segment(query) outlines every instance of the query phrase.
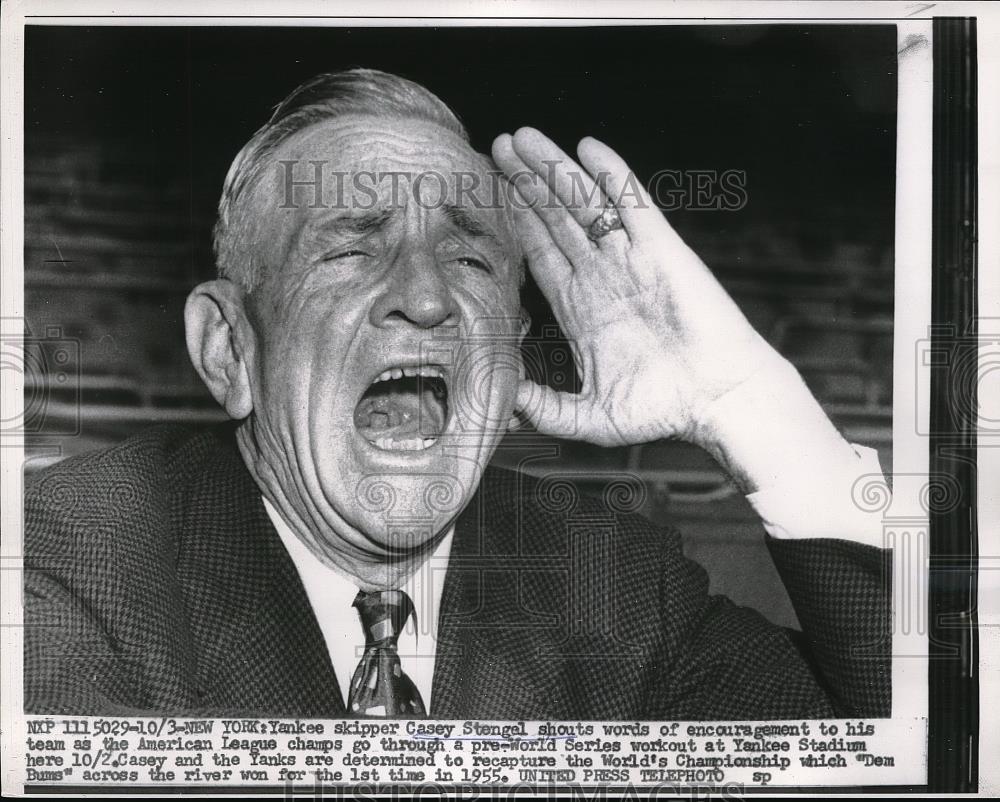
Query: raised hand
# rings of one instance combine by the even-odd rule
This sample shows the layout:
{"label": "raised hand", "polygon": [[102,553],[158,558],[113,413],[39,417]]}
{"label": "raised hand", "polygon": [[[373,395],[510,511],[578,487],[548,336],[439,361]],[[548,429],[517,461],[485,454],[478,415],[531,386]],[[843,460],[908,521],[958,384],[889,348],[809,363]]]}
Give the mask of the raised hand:
{"label": "raised hand", "polygon": [[[516,221],[534,278],[547,297],[562,328],[572,343],[583,387],[578,395],[557,392],[526,381],[520,386],[519,407],[541,432],[608,445],[634,444],[671,436],[701,442],[715,403],[760,372],[779,369],[783,360],[756,332],[696,254],[684,244],[623,161],[613,150],[595,139],[585,138],[577,149],[582,167],[536,129],[522,128],[514,136],[498,136],[493,147],[494,160],[513,182],[523,202],[515,204]],[[587,228],[600,214],[609,198],[618,207],[623,227],[592,241]]]}

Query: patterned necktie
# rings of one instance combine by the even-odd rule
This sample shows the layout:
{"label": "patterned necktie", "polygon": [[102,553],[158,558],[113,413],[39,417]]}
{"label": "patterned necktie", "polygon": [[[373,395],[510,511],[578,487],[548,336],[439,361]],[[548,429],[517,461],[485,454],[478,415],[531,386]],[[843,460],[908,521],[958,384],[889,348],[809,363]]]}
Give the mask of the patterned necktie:
{"label": "patterned necktie", "polygon": [[397,649],[397,641],[405,623],[413,611],[413,602],[404,592],[396,590],[367,593],[360,590],[352,604],[359,612],[366,639],[365,652],[352,678],[348,702],[349,714],[361,717],[405,717],[410,718],[425,717],[426,711],[418,690],[410,678],[403,672]]}

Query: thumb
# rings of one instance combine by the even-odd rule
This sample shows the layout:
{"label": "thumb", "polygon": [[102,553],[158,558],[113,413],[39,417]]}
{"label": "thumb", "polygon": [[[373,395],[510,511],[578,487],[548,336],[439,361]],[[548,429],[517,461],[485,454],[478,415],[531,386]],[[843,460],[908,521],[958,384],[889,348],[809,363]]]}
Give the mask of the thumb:
{"label": "thumb", "polygon": [[516,409],[524,415],[540,433],[568,439],[579,439],[578,406],[580,399],[578,395],[554,390],[529,380],[522,380],[519,385],[516,405]]}

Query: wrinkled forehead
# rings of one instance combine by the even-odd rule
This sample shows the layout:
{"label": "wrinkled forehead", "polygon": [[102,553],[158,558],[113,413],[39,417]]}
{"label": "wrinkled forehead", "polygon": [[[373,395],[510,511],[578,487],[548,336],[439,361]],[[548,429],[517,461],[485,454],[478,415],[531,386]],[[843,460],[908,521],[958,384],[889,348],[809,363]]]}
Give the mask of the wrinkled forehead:
{"label": "wrinkled forehead", "polygon": [[362,213],[384,208],[407,208],[413,210],[459,209],[469,220],[479,220],[510,247],[512,257],[518,257],[511,213],[508,184],[489,158],[474,151],[458,134],[426,120],[390,119],[351,115],[314,124],[287,139],[269,158],[270,181],[265,181],[277,195],[280,208],[312,213],[331,210]]}

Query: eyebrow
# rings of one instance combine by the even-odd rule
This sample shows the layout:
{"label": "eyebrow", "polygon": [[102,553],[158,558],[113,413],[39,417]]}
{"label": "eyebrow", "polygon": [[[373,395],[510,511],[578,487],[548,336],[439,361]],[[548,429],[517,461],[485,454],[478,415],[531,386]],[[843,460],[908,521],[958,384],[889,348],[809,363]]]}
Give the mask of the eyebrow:
{"label": "eyebrow", "polygon": [[327,220],[320,225],[321,229],[329,229],[361,235],[380,229],[392,218],[395,210],[391,209],[380,209],[358,214],[348,212]]}
{"label": "eyebrow", "polygon": [[480,238],[487,238],[492,240],[498,245],[502,244],[494,232],[479,219],[461,207],[450,204],[444,204],[442,208],[447,219],[458,228],[470,236]]}
{"label": "eyebrow", "polygon": [[[364,235],[381,228],[394,217],[398,209],[389,208],[387,209],[377,209],[361,213],[347,212],[325,220],[317,226],[318,231],[343,232],[356,235]],[[489,240],[498,247],[503,247],[503,243],[488,225],[464,208],[451,204],[442,204],[442,210],[447,220],[469,236]]]}

